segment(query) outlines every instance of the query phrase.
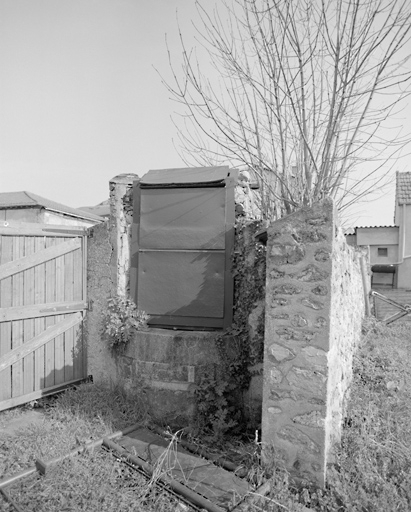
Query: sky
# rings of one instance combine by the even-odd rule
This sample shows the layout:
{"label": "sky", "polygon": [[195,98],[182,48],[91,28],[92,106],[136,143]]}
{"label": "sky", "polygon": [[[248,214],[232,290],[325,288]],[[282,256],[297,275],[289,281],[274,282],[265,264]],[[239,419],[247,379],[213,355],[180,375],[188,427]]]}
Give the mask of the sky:
{"label": "sky", "polygon": [[[110,178],[122,173],[133,173],[141,176],[149,170],[185,166],[174,145],[177,135],[171,117],[175,109],[157,71],[169,77],[168,57],[165,36],[174,55],[178,55],[179,47],[176,15],[188,41],[193,40],[192,19],[196,19],[195,0],[0,0],[0,192],[25,190],[72,207],[96,205],[108,198]],[[387,188],[380,200],[360,206],[352,221],[356,225],[388,225],[393,223],[394,199],[394,185]],[[395,170],[408,170],[404,160]]]}

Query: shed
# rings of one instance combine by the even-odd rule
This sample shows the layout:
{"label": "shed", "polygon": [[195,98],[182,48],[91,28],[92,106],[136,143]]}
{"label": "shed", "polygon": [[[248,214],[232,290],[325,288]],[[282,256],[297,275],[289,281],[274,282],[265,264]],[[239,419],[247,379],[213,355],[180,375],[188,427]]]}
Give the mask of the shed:
{"label": "shed", "polygon": [[105,220],[100,216],[61,204],[42,197],[33,193],[25,191],[17,192],[4,192],[0,193],[0,222],[22,222],[72,226],[76,226],[89,227]]}

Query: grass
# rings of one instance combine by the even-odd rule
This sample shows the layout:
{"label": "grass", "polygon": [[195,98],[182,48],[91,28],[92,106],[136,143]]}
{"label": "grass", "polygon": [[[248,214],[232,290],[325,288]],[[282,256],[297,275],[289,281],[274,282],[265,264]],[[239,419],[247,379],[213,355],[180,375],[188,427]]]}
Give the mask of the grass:
{"label": "grass", "polygon": [[[411,369],[410,324],[394,324],[388,327],[370,320],[364,329],[363,341],[354,362],[354,377],[348,402],[341,444],[337,449],[335,462],[329,469],[327,488],[323,490],[304,485],[295,486],[286,471],[280,467],[262,468],[257,447],[251,444],[243,447],[242,459],[249,472],[249,480],[259,485],[268,471],[274,474],[272,487],[267,496],[254,498],[243,510],[274,512],[312,510],[327,512],[335,511],[362,512],[411,511]],[[42,512],[78,510],[91,511],[132,510],[185,512],[190,508],[107,454],[99,450],[64,460],[44,477],[33,475],[9,487],[8,492],[24,511]],[[45,400],[45,421],[40,425],[28,427],[14,436],[8,436],[0,440],[0,474],[10,475],[33,465],[37,456],[45,460],[64,454],[79,445],[138,422],[144,425],[150,420],[141,387],[127,393],[120,387],[82,385],[53,399]],[[18,418],[21,408],[1,414]],[[0,510],[8,511],[13,509],[0,499]]]}
{"label": "grass", "polygon": [[[364,326],[362,343],[354,361],[354,376],[348,401],[341,443],[337,448],[335,463],[329,468],[327,488],[323,490],[306,486],[292,487],[286,475],[283,475],[283,486],[279,485],[269,494],[268,498],[259,500],[258,508],[248,510],[280,511],[294,510],[297,502],[313,510],[319,511],[376,512],[411,511],[411,400],[411,323],[398,323],[387,326],[370,319]],[[282,495],[281,506],[272,502],[278,495]],[[285,487],[289,490],[288,501],[284,496]]]}
{"label": "grass", "polygon": [[411,346],[410,323],[394,324],[390,327],[370,321],[365,330],[361,350],[356,358],[354,370],[354,381],[351,393],[341,447],[338,454],[338,462],[335,466],[331,481],[344,499],[347,510],[382,511],[411,511]]}
{"label": "grass", "polygon": [[[187,507],[174,497],[157,487],[150,486],[146,478],[102,450],[96,450],[60,462],[43,477],[36,474],[21,480],[6,489],[12,500],[26,512],[89,511],[87,512],[143,510],[153,511],[187,511]],[[37,457],[46,460],[60,456],[83,444],[137,423],[146,424],[148,420],[147,408],[140,390],[125,392],[123,388],[87,384],[67,391],[54,399],[42,400],[46,410],[44,422],[27,427],[12,435],[6,436],[0,442],[0,475],[11,475],[34,465]],[[15,510],[0,496],[0,511]],[[14,419],[25,410],[21,408],[3,413]]]}
{"label": "grass", "polygon": [[178,505],[178,500],[166,492],[147,486],[147,479],[101,450],[97,451],[74,458],[67,459],[60,463],[46,477],[32,476],[20,481],[9,491],[12,497],[24,511],[39,511],[43,512],[70,511],[110,512],[111,511],[126,512],[133,510],[162,511],[174,511]]}

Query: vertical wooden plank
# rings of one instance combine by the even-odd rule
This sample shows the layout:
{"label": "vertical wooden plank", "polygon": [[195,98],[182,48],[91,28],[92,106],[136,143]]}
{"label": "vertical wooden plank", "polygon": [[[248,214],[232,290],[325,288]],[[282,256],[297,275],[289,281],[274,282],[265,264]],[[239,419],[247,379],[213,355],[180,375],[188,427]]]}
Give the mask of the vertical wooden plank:
{"label": "vertical wooden plank", "polygon": [[74,345],[75,345],[73,366],[74,370],[74,379],[78,379],[85,378],[87,374],[87,367],[86,354],[84,340],[84,332],[83,328],[84,316],[85,313],[83,311],[83,319],[81,323],[77,326],[73,327]]}
{"label": "vertical wooden plank", "polygon": [[[23,305],[24,297],[24,272],[20,272],[12,276],[12,306],[19,306]],[[23,394],[23,361],[21,360],[12,365],[11,369],[12,375],[12,397],[16,397]],[[12,348],[14,349],[22,345],[23,341],[23,320],[17,320],[12,322]],[[14,236],[13,261],[25,256],[24,255],[25,236]]]}
{"label": "vertical wooden plank", "polygon": [[[85,259],[85,255],[84,236],[83,238],[81,249],[74,251],[73,256],[73,268],[74,272],[73,277],[73,292],[74,300],[86,300],[85,291],[86,281],[84,269]],[[73,343],[74,341],[73,366],[74,374],[73,378],[82,378],[86,376],[86,353],[84,349],[84,343],[82,325],[73,328]]]}
{"label": "vertical wooden plank", "polygon": [[[87,258],[88,250],[87,246],[88,240],[87,236],[82,236],[82,264],[82,300],[88,304],[87,277]],[[87,358],[88,358],[86,338],[85,337],[85,318],[87,314],[87,310],[84,310],[82,316],[82,321],[79,327],[79,330],[81,338],[82,375],[81,376],[82,378],[86,378],[88,374]]]}
{"label": "vertical wooden plank", "polygon": [[[73,366],[74,352],[74,327],[64,333],[64,380],[69,381],[74,379],[74,370]],[[75,272],[74,265],[74,252],[70,252],[64,256],[64,301],[70,301],[74,300],[74,276]],[[65,314],[65,318],[69,316]]]}
{"label": "vertical wooden plank", "polygon": [[[46,302],[46,264],[45,263],[35,266],[34,271],[35,293],[35,298],[34,300],[35,304],[42,304]],[[34,352],[35,365],[34,380],[34,387],[35,391],[45,388],[45,348],[42,346]],[[45,330],[45,323],[46,319],[43,317],[34,319],[34,334],[37,335]],[[37,236],[35,239],[35,252],[39,252],[46,247],[46,240],[44,236]]]}
{"label": "vertical wooden plank", "polygon": [[[60,384],[64,382],[64,368],[65,364],[64,359],[65,354],[64,345],[64,333],[55,338],[55,385]],[[65,261],[65,256],[56,257],[56,301],[64,301],[65,295],[65,271],[64,267]],[[60,238],[56,240],[57,245],[69,239]],[[56,321],[60,321],[63,317],[61,316],[56,317]]]}
{"label": "vertical wooden plank", "polygon": [[[32,353],[23,358],[23,390],[24,394],[34,392],[34,351]],[[30,305],[34,304],[35,294],[35,281],[34,267],[23,271],[24,289],[24,305]],[[34,319],[27,319],[23,321],[23,343],[30,341],[34,336]],[[27,256],[33,254],[35,250],[35,238],[32,236],[26,236],[24,244],[24,255]]]}
{"label": "vertical wooden plank", "polygon": [[[12,349],[11,340],[12,327],[11,322],[2,322],[0,325],[0,357],[6,354]],[[10,236],[1,236],[0,259],[0,264],[6,263],[13,260],[13,245],[14,237]],[[10,277],[0,281],[0,308],[11,307],[12,303],[11,293],[12,287],[12,278]],[[8,368],[0,372],[0,400],[11,399],[11,368]]]}
{"label": "vertical wooden plank", "polygon": [[81,248],[80,248],[72,252],[73,258],[73,300],[80,301],[85,301],[86,297],[83,294],[83,275],[84,271],[83,266],[83,259],[84,243],[83,241]]}
{"label": "vertical wooden plank", "polygon": [[[45,380],[44,378],[45,387],[53,386],[55,383],[55,344],[53,339],[45,345]],[[56,259],[53,259],[45,263],[46,283],[45,292],[46,290],[46,301],[47,303],[56,301]],[[55,324],[55,316],[48,316],[45,321],[45,328]],[[53,237],[46,237],[46,248],[56,245],[56,239]]]}

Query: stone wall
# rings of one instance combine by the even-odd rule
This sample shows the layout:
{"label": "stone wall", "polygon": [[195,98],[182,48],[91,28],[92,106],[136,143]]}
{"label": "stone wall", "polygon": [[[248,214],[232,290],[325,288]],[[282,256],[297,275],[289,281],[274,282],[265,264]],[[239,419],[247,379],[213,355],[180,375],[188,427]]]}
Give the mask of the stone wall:
{"label": "stone wall", "polygon": [[106,381],[117,381],[117,368],[106,343],[102,339],[102,319],[107,307],[107,301],[114,293],[116,286],[116,275],[113,254],[113,245],[110,237],[109,222],[107,221],[92,228],[88,239],[87,250],[87,284],[89,307],[85,324],[85,332],[87,343],[87,360],[88,374],[93,376],[96,382]]}
{"label": "stone wall", "polygon": [[122,174],[112,179],[109,184],[110,198],[110,219],[101,224],[94,226],[90,231],[87,250],[87,286],[90,309],[87,315],[85,324],[87,344],[88,374],[92,375],[95,382],[107,381],[115,383],[123,378],[118,369],[118,362],[109,349],[106,341],[102,339],[103,316],[106,311],[108,298],[118,295],[127,295],[129,286],[130,232],[132,205],[132,189],[133,181],[139,177],[132,174]]}
{"label": "stone wall", "polygon": [[[172,330],[150,328],[149,330],[136,332],[133,340],[128,345],[124,354],[117,356],[117,365],[118,373],[126,387],[132,387],[134,383],[139,382],[145,389],[145,393],[149,403],[151,416],[161,423],[176,428],[186,427],[195,417],[195,390],[205,376],[215,378],[221,364],[220,357],[216,344],[216,337],[214,333],[208,332]],[[234,346],[233,337],[226,340],[228,348]]]}
{"label": "stone wall", "polygon": [[[95,383],[104,382],[120,383],[129,389],[137,383],[144,388],[150,404],[150,413],[158,420],[177,426],[185,426],[194,413],[194,389],[204,375],[215,375],[220,365],[220,357],[217,349],[215,333],[157,329],[150,329],[145,332],[137,332],[122,355],[109,350],[107,341],[102,338],[103,316],[106,311],[108,298],[116,296],[130,296],[130,257],[133,197],[133,184],[139,177],[132,174],[122,174],[110,180],[110,217],[108,222],[94,228],[88,241],[88,295],[91,306],[87,316],[86,325],[88,352],[88,373],[92,375]],[[233,337],[229,336],[224,340],[231,354],[235,345]]]}
{"label": "stone wall", "polygon": [[339,438],[344,405],[352,373],[352,357],[359,340],[364,309],[364,301],[359,256],[346,244],[338,226],[332,200],[325,200],[310,208],[302,208],[295,213],[273,223],[268,230],[265,333],[264,378],[262,423],[262,438],[266,457],[270,456],[270,446],[274,448],[275,457],[279,457],[294,476],[323,485],[326,477],[326,463],[332,460],[332,447]]}

